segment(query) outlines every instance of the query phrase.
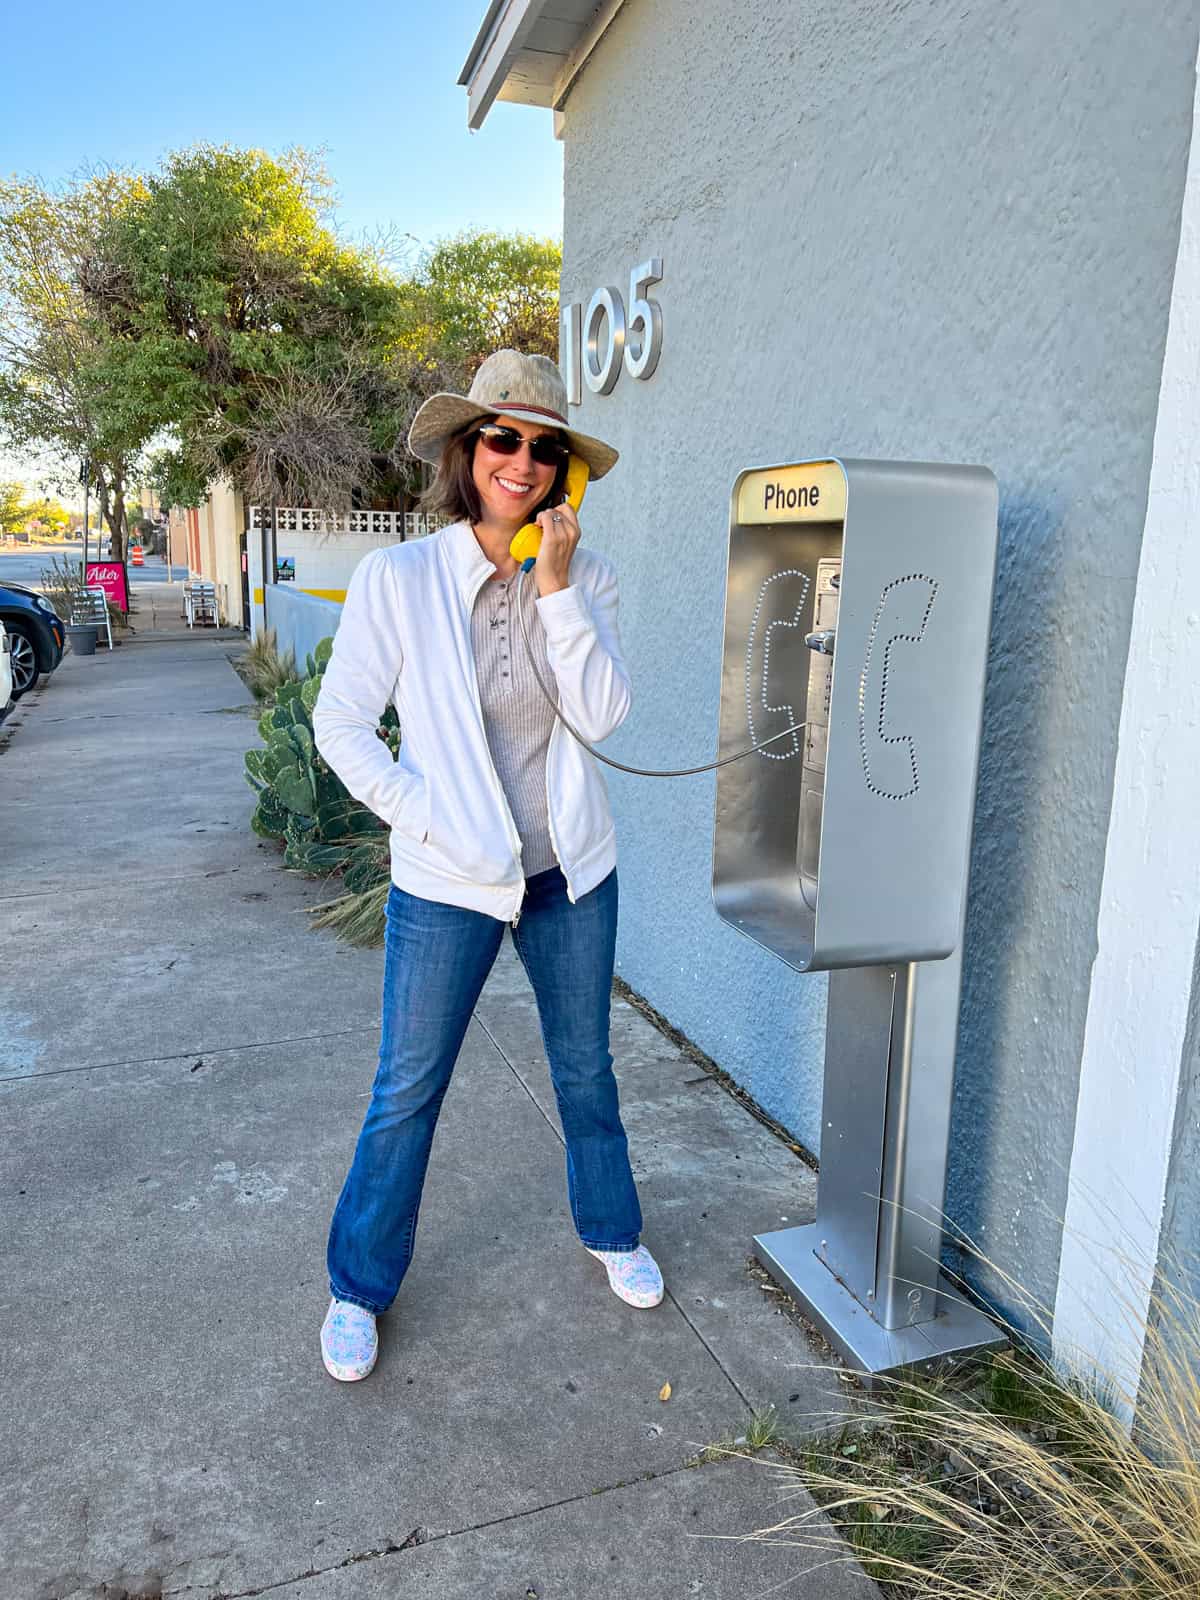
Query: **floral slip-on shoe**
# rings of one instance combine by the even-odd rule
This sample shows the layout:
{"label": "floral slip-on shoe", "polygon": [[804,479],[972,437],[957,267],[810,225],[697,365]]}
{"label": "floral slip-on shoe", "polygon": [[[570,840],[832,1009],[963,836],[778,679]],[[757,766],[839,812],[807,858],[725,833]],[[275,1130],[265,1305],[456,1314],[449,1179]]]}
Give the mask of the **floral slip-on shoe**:
{"label": "floral slip-on shoe", "polygon": [[378,1352],[378,1339],[375,1314],[354,1303],[333,1298],[321,1329],[321,1343],[323,1362],[330,1375],[340,1381],[357,1381],[369,1375],[375,1364]]}
{"label": "floral slip-on shoe", "polygon": [[610,1286],[615,1294],[631,1306],[642,1308],[652,1308],[662,1302],[664,1291],[662,1275],[654,1259],[644,1246],[640,1245],[632,1251],[603,1251],[584,1247],[606,1267]]}

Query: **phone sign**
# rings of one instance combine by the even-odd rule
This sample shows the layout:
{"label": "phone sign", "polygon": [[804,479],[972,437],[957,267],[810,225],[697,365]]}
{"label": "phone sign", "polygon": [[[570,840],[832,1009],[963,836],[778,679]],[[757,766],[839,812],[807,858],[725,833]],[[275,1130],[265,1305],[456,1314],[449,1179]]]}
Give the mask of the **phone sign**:
{"label": "phone sign", "polygon": [[838,462],[828,461],[749,471],[742,479],[738,491],[736,520],[743,525],[782,523],[843,521],[846,514],[846,480],[844,470]]}
{"label": "phone sign", "polygon": [[103,589],[110,602],[123,612],[127,613],[129,608],[126,572],[122,563],[88,561],[85,568],[86,582],[89,587],[98,587]]}

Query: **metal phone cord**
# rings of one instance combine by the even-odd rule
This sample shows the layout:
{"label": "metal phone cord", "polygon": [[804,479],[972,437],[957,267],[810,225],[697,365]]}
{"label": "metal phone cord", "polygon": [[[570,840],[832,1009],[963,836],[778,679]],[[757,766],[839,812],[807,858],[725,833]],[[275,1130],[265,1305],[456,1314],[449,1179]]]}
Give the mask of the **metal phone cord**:
{"label": "metal phone cord", "polygon": [[[729,757],[691,768],[659,771],[627,765],[600,753],[577,731],[561,712],[556,699],[544,682],[538,669],[528,630],[527,609],[524,602],[524,595],[531,583],[522,580],[517,587],[517,610],[526,652],[538,686],[559,719],[579,744],[598,760],[611,767],[635,775],[652,777],[671,778],[698,774],[719,768],[741,759],[807,726],[807,722],[799,722],[777,734]],[[536,585],[531,572],[520,568],[517,575],[521,580],[528,579]]]}

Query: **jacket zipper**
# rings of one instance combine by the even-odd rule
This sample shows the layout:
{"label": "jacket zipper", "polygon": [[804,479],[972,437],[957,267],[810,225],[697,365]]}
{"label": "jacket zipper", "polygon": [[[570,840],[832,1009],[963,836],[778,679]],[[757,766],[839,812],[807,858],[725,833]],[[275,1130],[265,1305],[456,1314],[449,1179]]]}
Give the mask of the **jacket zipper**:
{"label": "jacket zipper", "polygon": [[544,787],[548,827],[554,856],[567,883],[569,902],[574,903],[574,896],[568,872],[562,858],[555,833],[553,818],[554,813],[550,788],[551,759],[555,742],[561,732],[560,722],[556,715],[552,728],[547,748]]}
{"label": "jacket zipper", "polygon": [[545,769],[545,779],[544,783],[548,826],[554,855],[561,869],[562,863],[554,830],[553,817],[550,790],[550,783],[551,755],[559,726],[557,716],[552,726],[550,737],[548,742]]}
{"label": "jacket zipper", "polygon": [[575,899],[568,871],[563,861],[554,830],[553,817],[553,808],[550,790],[551,757],[556,739],[560,733],[560,724],[556,716],[548,744],[545,774],[545,789],[547,812],[547,818],[553,851],[567,884],[569,902],[575,904]]}
{"label": "jacket zipper", "polygon": [[[515,861],[520,871],[521,863],[522,845],[512,814],[490,755],[483,716],[474,652],[472,648],[469,652],[471,667],[471,680],[479,726],[485,751],[488,751],[488,766],[492,777],[494,789],[507,825]],[[491,575],[485,574],[472,592],[471,603],[468,613],[468,642],[470,638],[470,618],[479,593]],[[519,904],[516,913],[510,925],[516,929],[521,917],[521,908]]]}

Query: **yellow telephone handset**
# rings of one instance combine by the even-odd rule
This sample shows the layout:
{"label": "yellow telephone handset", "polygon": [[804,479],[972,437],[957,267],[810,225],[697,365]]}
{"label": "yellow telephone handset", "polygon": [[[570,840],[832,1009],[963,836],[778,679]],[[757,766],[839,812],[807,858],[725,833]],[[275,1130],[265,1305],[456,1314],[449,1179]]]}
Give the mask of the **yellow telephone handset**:
{"label": "yellow telephone handset", "polygon": [[[569,460],[565,485],[566,499],[573,509],[578,510],[582,502],[590,476],[590,470],[586,462],[572,453]],[[510,546],[510,554],[523,565],[532,563],[539,553],[542,535],[540,526],[534,521],[523,526],[515,536]]]}

